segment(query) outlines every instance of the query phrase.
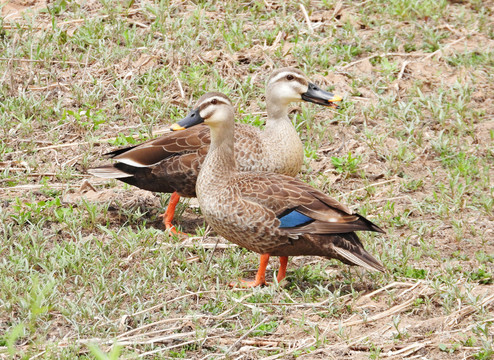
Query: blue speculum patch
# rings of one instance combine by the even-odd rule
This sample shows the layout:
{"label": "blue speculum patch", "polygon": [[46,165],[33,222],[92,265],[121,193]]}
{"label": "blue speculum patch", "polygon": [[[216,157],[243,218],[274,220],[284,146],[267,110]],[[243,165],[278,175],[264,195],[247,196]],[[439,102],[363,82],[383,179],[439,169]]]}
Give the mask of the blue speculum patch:
{"label": "blue speculum patch", "polygon": [[279,218],[280,222],[281,220],[280,228],[288,228],[302,226],[311,222],[315,220],[295,210],[291,210],[290,212],[282,214]]}

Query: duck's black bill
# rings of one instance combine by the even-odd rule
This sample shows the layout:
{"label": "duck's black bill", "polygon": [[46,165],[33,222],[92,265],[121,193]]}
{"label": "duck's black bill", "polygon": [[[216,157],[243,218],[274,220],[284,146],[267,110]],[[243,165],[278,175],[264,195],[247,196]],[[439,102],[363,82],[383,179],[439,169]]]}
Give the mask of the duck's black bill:
{"label": "duck's black bill", "polygon": [[186,129],[195,125],[197,125],[203,122],[204,122],[204,120],[200,115],[200,108],[192,110],[185,118],[184,118],[170,127],[170,130],[175,131],[185,130]]}
{"label": "duck's black bill", "polygon": [[333,107],[334,108],[339,108],[338,103],[342,101],[342,97],[329,92],[323,90],[313,83],[309,83],[307,92],[303,93],[301,96],[304,101],[312,102],[320,105]]}

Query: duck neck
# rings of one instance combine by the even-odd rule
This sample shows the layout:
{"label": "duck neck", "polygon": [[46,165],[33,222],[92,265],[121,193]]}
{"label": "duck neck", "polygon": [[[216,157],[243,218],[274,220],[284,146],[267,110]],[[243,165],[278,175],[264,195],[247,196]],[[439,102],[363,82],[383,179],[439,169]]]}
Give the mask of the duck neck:
{"label": "duck neck", "polygon": [[210,127],[211,135],[211,144],[205,161],[202,169],[207,168],[208,172],[215,174],[216,173],[224,175],[232,173],[235,171],[234,144],[234,120],[224,123],[221,127],[213,125]]}
{"label": "duck neck", "polygon": [[270,137],[274,136],[277,137],[281,136],[283,137],[288,135],[289,137],[295,136],[298,138],[296,131],[288,115],[289,104],[281,101],[281,99],[267,95],[267,119],[265,129],[265,133]]}
{"label": "duck neck", "polygon": [[288,115],[289,104],[284,104],[279,101],[274,101],[268,97],[267,108],[268,115],[265,128],[262,134],[262,141],[271,154],[273,159],[271,166],[272,171],[292,176],[294,176],[299,172],[303,162],[304,152],[303,145],[297,132]]}
{"label": "duck neck", "polygon": [[288,108],[289,110],[288,104],[284,103],[278,98],[270,95],[268,90],[268,93],[266,99],[266,108],[268,119],[284,119],[284,118],[288,119]]}

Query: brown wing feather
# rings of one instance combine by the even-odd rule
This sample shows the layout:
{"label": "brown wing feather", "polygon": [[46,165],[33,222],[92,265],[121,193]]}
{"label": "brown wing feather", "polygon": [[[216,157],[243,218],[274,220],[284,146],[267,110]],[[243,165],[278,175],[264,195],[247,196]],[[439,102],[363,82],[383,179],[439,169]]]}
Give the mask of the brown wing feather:
{"label": "brown wing feather", "polygon": [[[380,228],[360,215],[350,213],[349,209],[323,193],[296,179],[281,175],[269,173],[236,173],[235,182],[242,199],[247,200],[259,206],[258,215],[266,225],[264,229],[266,234],[262,243],[255,244],[258,252],[278,256],[316,255],[328,258],[335,258],[347,264],[361,266],[370,270],[383,272],[384,268],[377,259],[367,252],[354,231],[374,231],[383,232]],[[280,222],[277,218],[273,219],[273,215],[277,217],[290,210],[295,210],[315,220],[303,226],[291,228],[279,228]],[[248,248],[252,244],[242,245]]]}
{"label": "brown wing feather", "polygon": [[296,234],[297,233],[326,234],[336,234],[347,233],[355,231],[371,231],[382,232],[384,231],[360,215],[356,214],[351,216],[344,216],[338,219],[338,222],[324,222],[318,220],[306,225],[294,228],[286,229],[286,231]]}
{"label": "brown wing feather", "polygon": [[[107,165],[104,172],[90,169],[87,171],[96,176],[111,178],[116,178],[131,185],[150,191],[167,193],[175,191],[182,196],[195,197],[195,183],[201,166],[208,152],[210,143],[210,131],[206,125],[198,125],[185,130],[167,133],[155,139],[149,140],[138,145],[115,150],[106,154],[119,162],[112,165]],[[263,151],[258,145],[260,131],[256,128],[245,124],[236,124],[236,157],[240,170],[245,171],[260,169],[262,163]]]}
{"label": "brown wing feather", "polygon": [[[110,166],[130,175],[124,178],[120,177],[117,179],[145,190],[156,192],[170,193],[176,191],[180,196],[191,197],[195,197],[195,184],[199,170],[199,166],[193,163],[189,163],[189,158],[188,155],[178,156],[170,157],[152,167],[136,167],[128,165],[124,163],[116,163]],[[98,173],[90,172],[96,175],[102,177]],[[197,159],[197,156],[191,156],[192,159]]]}
{"label": "brown wing feather", "polygon": [[320,234],[331,234],[344,233],[362,230],[383,232],[380,228],[358,214],[352,214],[347,207],[301,181],[287,176],[271,173],[237,173],[236,180],[242,198],[258,203],[270,209],[278,216],[289,210],[293,209],[313,219],[311,223],[300,227],[292,228],[284,228],[283,230],[292,235],[305,233]]}
{"label": "brown wing feather", "polygon": [[167,133],[155,139],[146,142],[113,156],[114,159],[135,166],[140,166],[144,167],[154,165],[167,158],[174,155],[193,152],[205,146],[209,146],[210,139],[209,134],[209,129],[204,124],[181,131]]}

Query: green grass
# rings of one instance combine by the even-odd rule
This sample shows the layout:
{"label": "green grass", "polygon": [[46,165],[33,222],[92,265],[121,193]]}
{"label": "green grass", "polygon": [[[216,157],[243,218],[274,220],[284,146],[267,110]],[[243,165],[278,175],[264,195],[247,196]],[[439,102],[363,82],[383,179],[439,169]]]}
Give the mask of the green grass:
{"label": "green grass", "polygon": [[[57,0],[45,8],[24,10],[20,17],[0,18],[0,295],[0,357],[26,359],[207,358],[380,358],[411,345],[410,354],[440,359],[464,356],[479,360],[493,357],[492,321],[494,274],[493,106],[493,12],[483,1],[343,1],[340,11],[334,13],[339,1],[302,2],[311,20],[311,31],[298,2],[172,2],[106,1],[84,4],[75,1]],[[295,105],[291,117],[304,143],[306,162],[300,177],[384,227],[386,235],[360,234],[366,249],[385,263],[387,274],[371,273],[312,256],[290,259],[286,281],[260,289],[230,289],[229,282],[254,276],[259,256],[229,244],[208,232],[194,201],[184,201],[174,222],[197,237],[185,241],[168,236],[159,217],[170,196],[151,194],[114,181],[106,181],[87,176],[86,168],[105,163],[101,155],[115,147],[136,144],[184,116],[197,98],[209,90],[223,91],[236,103],[238,120],[262,128],[265,114],[264,85],[273,67],[297,66],[323,88],[345,96],[339,111],[310,104]],[[274,258],[267,273],[271,282],[278,265]],[[83,183],[86,179],[99,191],[95,194]]]}

